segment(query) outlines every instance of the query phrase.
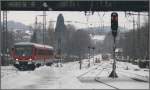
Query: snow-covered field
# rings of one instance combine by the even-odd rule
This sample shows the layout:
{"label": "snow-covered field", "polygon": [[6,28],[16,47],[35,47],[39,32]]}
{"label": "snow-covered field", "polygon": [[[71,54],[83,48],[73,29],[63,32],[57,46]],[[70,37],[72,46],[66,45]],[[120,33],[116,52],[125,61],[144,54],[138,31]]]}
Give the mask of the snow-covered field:
{"label": "snow-covered field", "polygon": [[89,61],[85,59],[83,62],[82,68],[80,71],[79,66],[79,62],[71,62],[63,64],[63,67],[56,67],[56,64],[50,67],[45,66],[35,69],[35,71],[20,71],[16,70],[13,66],[1,66],[1,88],[4,89],[149,89],[149,70],[147,69],[141,69],[137,66],[129,63],[123,62],[117,62],[117,70],[118,78],[108,78],[109,75],[112,69],[112,63],[109,61],[101,61],[101,63],[97,63],[94,66],[91,58],[91,65],[89,69],[87,65]]}

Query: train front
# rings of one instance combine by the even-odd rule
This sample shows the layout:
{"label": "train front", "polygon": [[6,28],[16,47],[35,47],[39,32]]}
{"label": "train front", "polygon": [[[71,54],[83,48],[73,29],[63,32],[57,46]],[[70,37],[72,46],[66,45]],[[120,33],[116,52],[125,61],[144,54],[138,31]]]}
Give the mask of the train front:
{"label": "train front", "polygon": [[33,63],[34,56],[33,58],[34,54],[34,50],[32,45],[14,45],[14,47],[12,53],[13,58],[15,62],[14,61],[14,66],[20,70],[25,70],[29,69],[34,70],[35,69],[35,65]]}

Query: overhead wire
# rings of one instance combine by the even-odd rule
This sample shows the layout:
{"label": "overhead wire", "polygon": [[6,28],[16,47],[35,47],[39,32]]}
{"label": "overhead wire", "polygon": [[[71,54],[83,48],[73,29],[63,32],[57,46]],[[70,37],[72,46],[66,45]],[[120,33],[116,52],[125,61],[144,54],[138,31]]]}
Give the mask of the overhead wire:
{"label": "overhead wire", "polygon": [[[98,16],[99,16],[99,22],[101,22],[101,25],[99,24],[99,28],[101,27],[101,30],[103,30],[104,29],[104,21],[103,18],[105,14],[105,12],[103,13],[102,18],[99,12],[98,12]],[[101,21],[102,21],[102,22]]]}

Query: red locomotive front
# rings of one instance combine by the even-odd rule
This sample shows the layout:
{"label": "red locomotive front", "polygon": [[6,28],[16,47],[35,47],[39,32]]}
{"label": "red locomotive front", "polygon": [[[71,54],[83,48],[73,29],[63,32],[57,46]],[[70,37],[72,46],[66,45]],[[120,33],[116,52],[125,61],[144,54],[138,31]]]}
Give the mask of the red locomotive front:
{"label": "red locomotive front", "polygon": [[20,42],[21,43],[16,43],[14,46],[13,50],[12,51],[12,56],[15,62],[14,61],[14,66],[20,70],[29,70],[27,69],[33,70],[37,67],[38,67],[47,63],[49,63],[49,64],[53,62],[54,56],[54,52],[53,47],[45,45],[37,44],[36,43]]}

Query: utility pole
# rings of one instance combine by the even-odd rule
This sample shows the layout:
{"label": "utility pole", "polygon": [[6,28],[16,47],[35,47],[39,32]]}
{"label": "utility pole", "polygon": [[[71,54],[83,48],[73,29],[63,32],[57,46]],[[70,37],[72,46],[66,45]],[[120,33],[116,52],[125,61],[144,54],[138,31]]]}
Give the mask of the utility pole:
{"label": "utility pole", "polygon": [[82,69],[82,65],[81,56],[79,56],[79,60],[80,66],[80,71]]}
{"label": "utility pole", "polygon": [[140,28],[140,12],[138,12],[138,28]]}
{"label": "utility pole", "polygon": [[37,30],[37,26],[38,22],[37,19],[37,15],[35,18],[35,30]]}
{"label": "utility pole", "polygon": [[37,39],[37,17],[36,15],[35,20],[33,32],[33,35],[31,41],[32,42],[37,43],[38,42]]}
{"label": "utility pole", "polygon": [[[148,47],[147,52],[148,53],[147,56],[148,58],[146,59],[150,60],[150,31],[148,27],[147,31],[148,29],[148,33],[147,46]],[[148,16],[148,26],[149,24],[150,16],[149,18]],[[148,11],[148,15],[149,17],[149,13]],[[149,64],[150,66],[150,61]]]}
{"label": "utility pole", "polygon": [[133,53],[132,51],[133,55],[133,63],[135,60],[135,52],[136,54],[135,47],[135,24],[134,15],[133,17],[133,37],[132,42],[133,42],[132,46],[133,44],[132,50],[133,48]]}
{"label": "utility pole", "polygon": [[45,46],[45,38],[46,26],[46,11],[43,11],[43,43]]}
{"label": "utility pole", "polygon": [[82,68],[82,61],[81,58],[82,60],[81,55],[81,51],[80,49],[79,59],[80,67],[80,71]]}
{"label": "utility pole", "polygon": [[[0,9],[0,65],[2,65],[2,61],[1,63],[2,59],[2,34],[1,21],[1,6]],[[0,7],[1,5],[1,0],[0,2]],[[1,88],[1,87],[0,86],[0,88]]]}
{"label": "utility pole", "polygon": [[[148,59],[150,59],[150,30],[148,28]],[[148,22],[150,19],[150,17],[149,17],[148,18]],[[148,11],[148,17],[149,16],[149,12]],[[149,64],[150,66],[150,61]],[[148,23],[149,26],[149,22]],[[150,5],[150,2],[149,3]]]}
{"label": "utility pole", "polygon": [[[45,49],[45,38],[46,26],[46,11],[45,10],[48,6],[46,2],[43,3],[43,9],[44,7],[43,12],[43,43]],[[45,60],[45,56],[44,59],[44,61],[46,64]]]}
{"label": "utility pole", "polygon": [[[89,13],[85,12],[85,13],[87,24],[88,30],[90,28],[88,24],[89,20],[90,12]],[[91,48],[92,47],[88,46],[89,52],[89,60],[88,67],[90,67],[90,60],[91,54],[90,56],[91,52],[90,50]]]}
{"label": "utility pole", "polygon": [[[2,35],[2,39],[1,37],[2,41],[2,65],[7,64],[8,64],[8,54],[7,56],[8,52],[7,53],[8,49],[7,45],[8,47],[7,42],[7,32],[8,34],[7,27],[7,11],[3,11],[3,22]],[[6,62],[7,62],[7,63],[6,64]]]}
{"label": "utility pole", "polygon": [[95,47],[92,47],[93,51],[93,63],[95,66],[94,57],[94,53]]}
{"label": "utility pole", "polygon": [[138,44],[137,42],[137,49],[136,47],[137,51],[137,53],[136,51],[138,58],[141,58],[140,53],[141,47],[140,46],[141,40],[140,27],[140,12],[138,12],[138,18],[137,16],[138,23],[137,24],[138,26],[137,31],[138,29],[137,34],[137,40]]}
{"label": "utility pole", "polygon": [[89,60],[88,67],[90,67],[90,59],[91,55],[90,57],[91,52],[90,49],[91,47],[90,46],[88,47],[89,53]]}

